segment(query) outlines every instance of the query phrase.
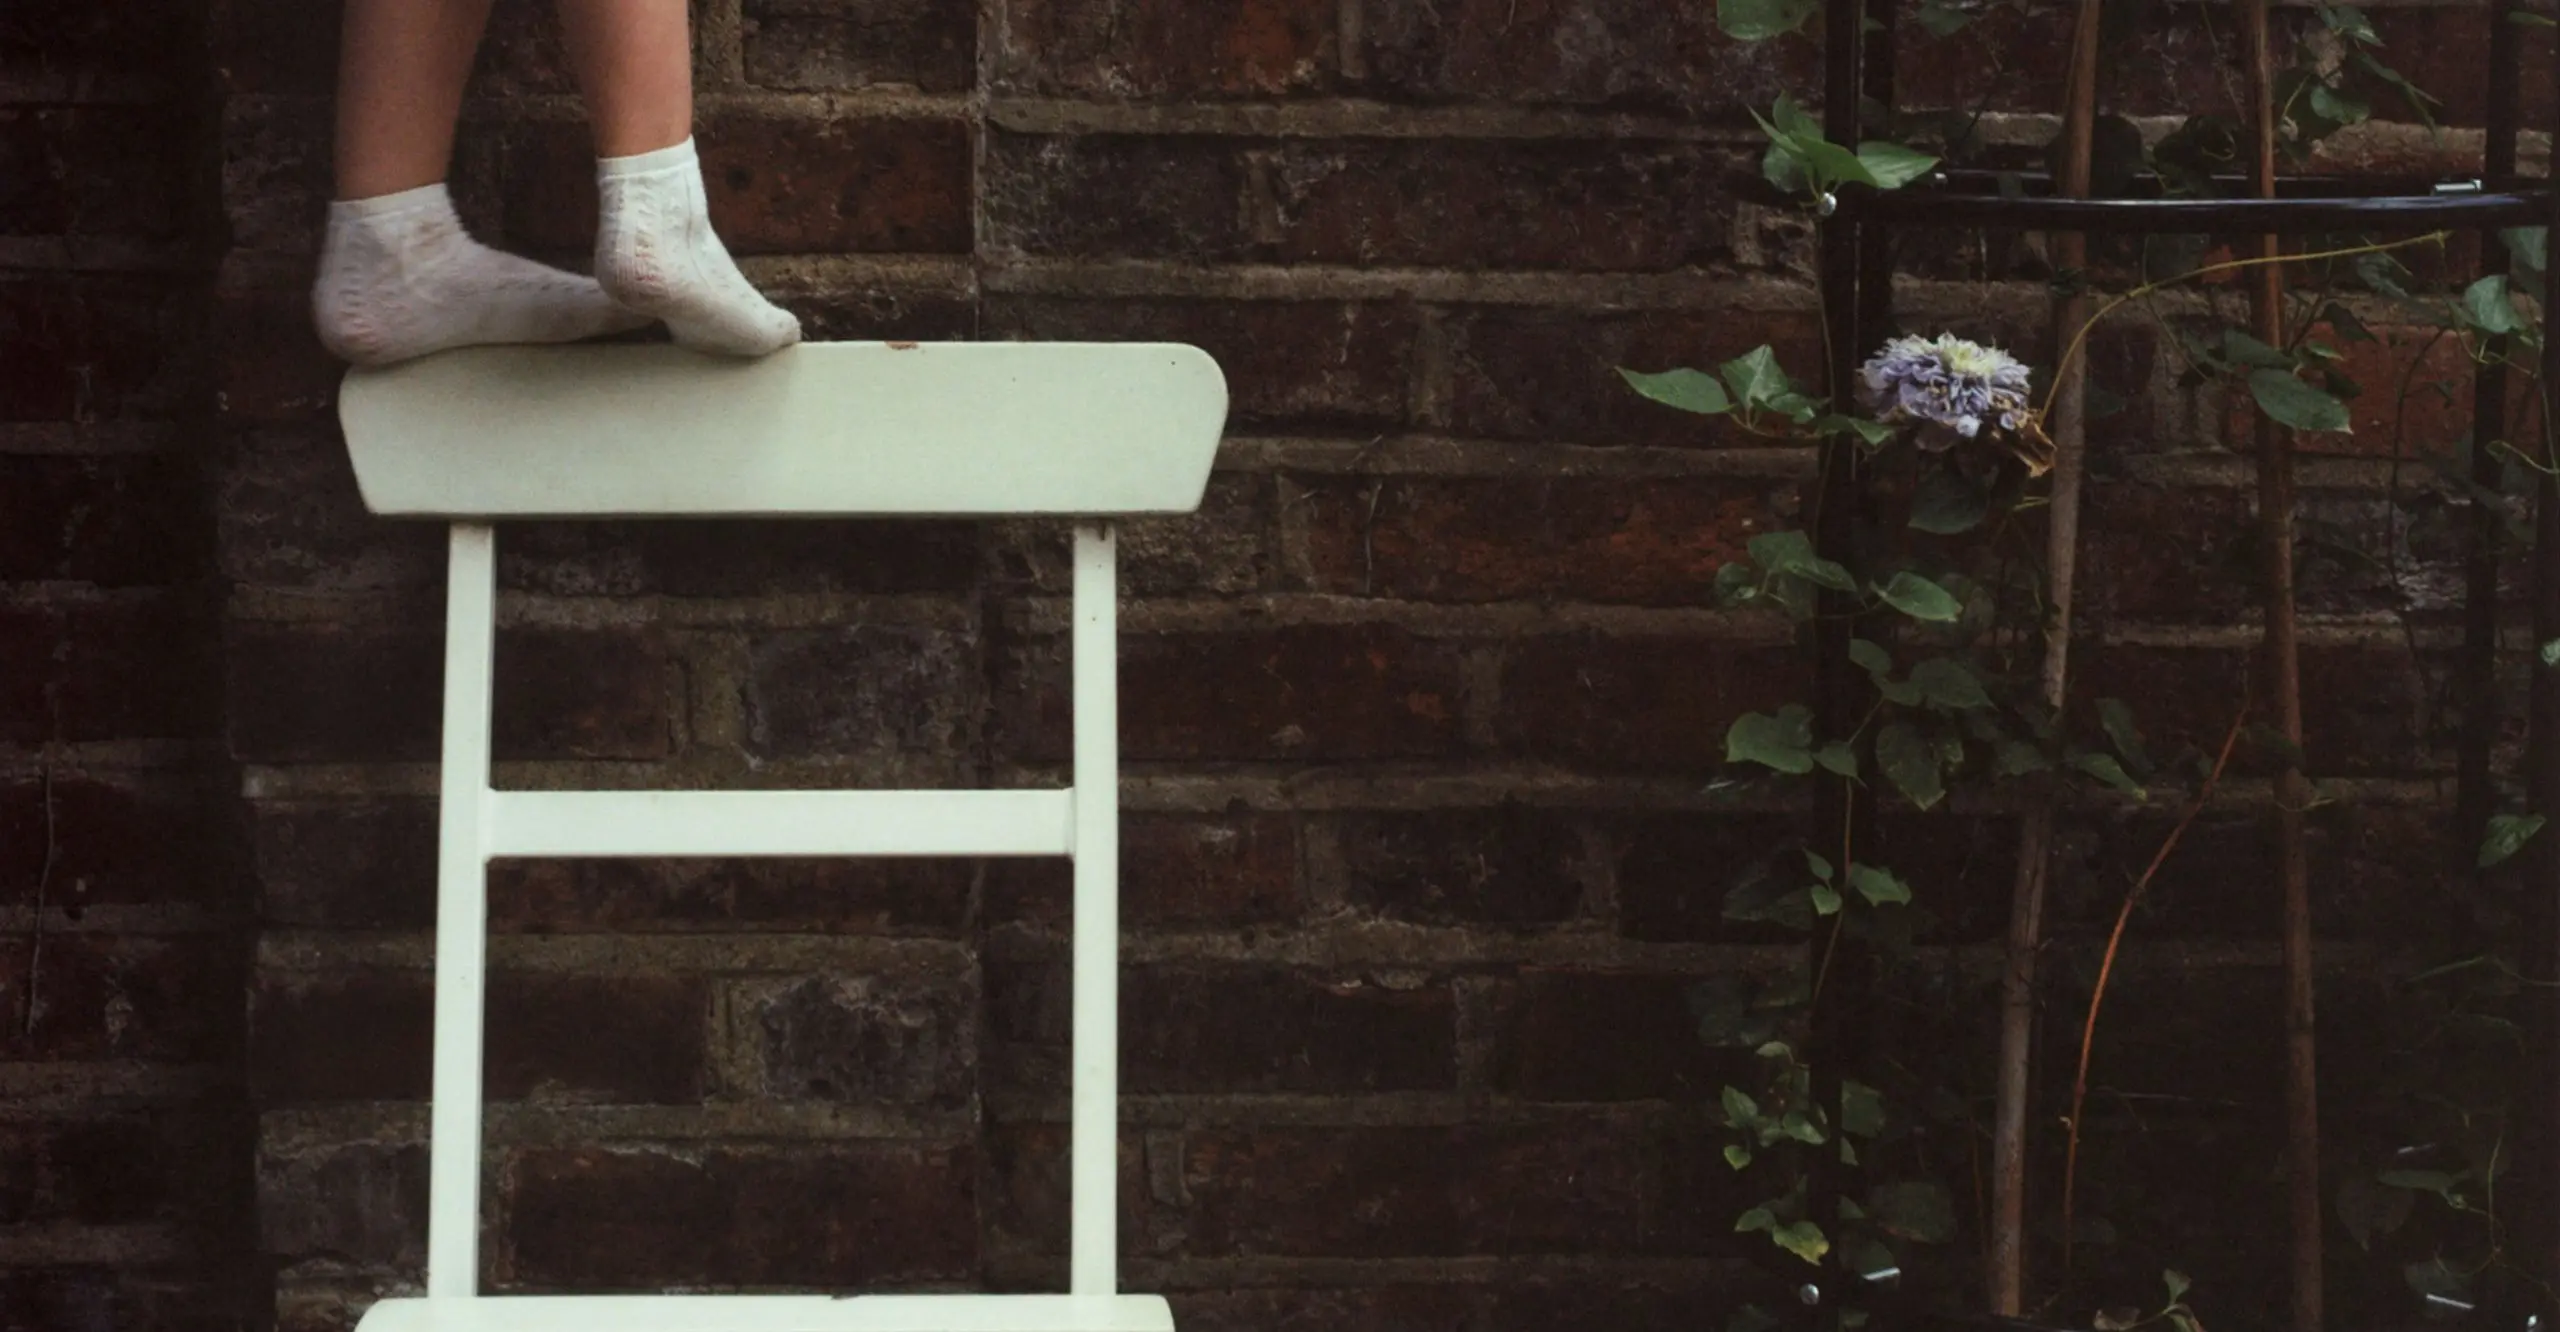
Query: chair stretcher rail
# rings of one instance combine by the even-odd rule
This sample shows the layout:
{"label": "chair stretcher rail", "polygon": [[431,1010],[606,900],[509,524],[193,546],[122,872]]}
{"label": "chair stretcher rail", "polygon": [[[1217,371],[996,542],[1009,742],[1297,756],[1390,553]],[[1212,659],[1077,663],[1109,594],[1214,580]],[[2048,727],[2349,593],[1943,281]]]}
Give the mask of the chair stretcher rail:
{"label": "chair stretcher rail", "polygon": [[949,857],[1065,856],[1074,853],[1074,792],[1063,790],[930,791],[490,792],[486,854],[492,858]]}

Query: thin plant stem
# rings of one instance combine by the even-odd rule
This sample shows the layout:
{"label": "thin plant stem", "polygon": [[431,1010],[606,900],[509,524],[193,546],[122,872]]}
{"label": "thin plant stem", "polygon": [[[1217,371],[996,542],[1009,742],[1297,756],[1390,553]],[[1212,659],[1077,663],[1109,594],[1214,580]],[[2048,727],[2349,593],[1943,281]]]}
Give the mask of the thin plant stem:
{"label": "thin plant stem", "polygon": [[2076,1172],[2095,1031],[2116,960],[2131,917],[2172,853],[2210,800],[2234,752],[2247,719],[2245,705],[2228,732],[2215,763],[2198,792],[2122,903],[2101,959],[2082,1033],[2069,1115],[2065,1122],[2067,1135],[2061,1198],[2062,1240],[2067,1268],[2072,1244],[2076,1199]]}

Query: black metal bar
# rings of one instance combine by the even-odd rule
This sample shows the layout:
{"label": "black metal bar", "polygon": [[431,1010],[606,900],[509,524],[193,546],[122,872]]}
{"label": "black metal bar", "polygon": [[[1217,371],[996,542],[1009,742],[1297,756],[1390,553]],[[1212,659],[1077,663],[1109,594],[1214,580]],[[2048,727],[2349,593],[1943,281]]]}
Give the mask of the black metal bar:
{"label": "black metal bar", "polygon": [[[1826,391],[1842,401],[1850,394],[1857,361],[1861,264],[1859,229],[1853,218],[1834,215],[1820,226],[1818,262],[1824,333]],[[1814,633],[1815,733],[1825,743],[1850,740],[1857,729],[1859,686],[1849,652],[1856,603],[1842,592],[1822,591]],[[1824,134],[1833,143],[1861,142],[1865,0],[1826,0]],[[1808,1215],[1834,1243],[1814,1282],[1817,1299],[1795,1310],[1820,1328],[1833,1326],[1833,1306],[1857,1279],[1847,1270],[1841,1207],[1844,1168],[1835,1149],[1809,1152]],[[1835,436],[1822,447],[1814,526],[1816,547],[1828,558],[1857,567],[1853,553],[1861,499],[1855,446]],[[1842,1083],[1859,1024],[1867,1017],[1834,989],[1814,994],[1808,1055],[1814,1103],[1826,1109],[1835,1128],[1841,1121]],[[1824,774],[1814,788],[1812,840],[1825,856],[1837,857],[1843,875],[1854,852],[1855,791],[1850,783]],[[1807,962],[1811,976],[1824,977],[1843,917],[1817,924]]]}
{"label": "black metal bar", "polygon": [[[2495,669],[2499,619],[2499,567],[2504,547],[2504,523],[2496,506],[2473,498],[2466,556],[2465,637],[2457,694],[2462,722],[2458,751],[2456,832],[2461,846],[2477,845],[2498,800],[2490,764],[2502,713]],[[2504,336],[2487,339],[2475,380],[2472,426],[2472,479],[2482,495],[2497,491],[2504,463],[2490,442],[2506,439],[2509,380],[2505,363],[2512,341]],[[2517,166],[2520,42],[2493,43],[2482,172],[2489,178],[2511,177]],[[2483,241],[2480,262],[2483,276],[2506,274],[2510,269],[2504,247]],[[2498,0],[2492,10],[2492,32],[2508,31],[2515,0]]]}
{"label": "black metal bar", "polygon": [[[2560,1270],[2560,988],[2547,983],[2560,976],[2560,670],[2542,663],[2536,654],[2529,697],[2529,736],[2525,766],[2530,810],[2550,821],[2530,846],[2521,877],[2527,946],[2529,1069],[2521,1111],[2519,1241],[2527,1274],[2540,1280],[2546,1293]],[[2537,492],[2532,617],[2535,643],[2560,640],[2560,483],[2548,466],[2560,453],[2553,409],[2555,386],[2560,380],[2560,330],[2551,329],[2546,304],[2538,436],[2544,461]],[[2537,1301],[2547,1329],[2559,1312],[2547,1293]],[[2560,230],[2560,189],[2552,190],[2549,224]],[[2560,88],[2560,46],[2547,76]]]}
{"label": "black metal bar", "polygon": [[1838,197],[1838,216],[1854,222],[1942,229],[1993,228],[2153,234],[2203,233],[2296,234],[2323,232],[2416,232],[2542,225],[2548,208],[2548,192],[2412,196],[2348,199],[2121,199],[2087,200],[1969,195],[1916,185],[1893,191],[1847,190]]}

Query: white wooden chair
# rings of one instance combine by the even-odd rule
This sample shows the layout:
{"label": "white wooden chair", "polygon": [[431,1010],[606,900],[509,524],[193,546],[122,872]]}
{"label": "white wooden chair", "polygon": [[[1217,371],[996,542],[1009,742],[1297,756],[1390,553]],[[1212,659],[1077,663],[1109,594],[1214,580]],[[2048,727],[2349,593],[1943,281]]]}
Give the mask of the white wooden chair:
{"label": "white wooden chair", "polygon": [[[1206,353],[1172,344],[807,344],[757,362],[721,361],[665,346],[475,349],[347,377],[340,413],[365,503],[376,513],[451,523],[440,830],[428,1272],[425,1297],[382,1301],[363,1318],[360,1332],[1170,1332],[1166,1301],[1116,1291],[1118,845],[1115,515],[1192,512],[1200,503],[1225,419],[1226,383]],[[1070,1292],[1058,1295],[496,1297],[477,1290],[487,867],[493,857],[750,857],[755,856],[1072,856],[1074,863]],[[521,792],[490,789],[490,738],[495,610],[495,519],[1072,515],[1074,784],[1063,791]]]}

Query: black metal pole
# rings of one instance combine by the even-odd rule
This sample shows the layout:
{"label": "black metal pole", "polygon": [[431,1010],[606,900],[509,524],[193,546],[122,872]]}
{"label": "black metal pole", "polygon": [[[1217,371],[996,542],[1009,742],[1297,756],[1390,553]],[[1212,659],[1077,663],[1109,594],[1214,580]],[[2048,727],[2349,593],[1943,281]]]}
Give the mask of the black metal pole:
{"label": "black metal pole", "polygon": [[[2541,663],[2538,652],[2533,659],[2526,765],[2529,807],[2549,821],[2524,858],[2521,888],[2529,929],[2523,970],[2528,979],[2531,1076],[2524,1087],[2518,1165],[2519,1241],[2525,1270],[2549,1291],[2560,1277],[2560,985],[2560,900],[2560,670]],[[2548,465],[2555,455],[2554,386],[2560,383],[2560,336],[2555,336],[2546,300],[2537,433],[2544,462],[2537,491],[2532,616],[2535,644],[2560,640],[2560,482]],[[2547,1293],[2537,1299],[2546,1332],[2560,1314]],[[2560,189],[2552,190],[2549,225],[2560,229]],[[2560,89],[2560,47],[2546,76]]]}
{"label": "black metal pole", "polygon": [[[1821,987],[1814,996],[1809,1054],[1815,1103],[1823,1108],[1836,1134],[1842,1122],[1841,1084],[1868,1007],[1849,973],[1859,970],[1836,952],[1844,916],[1818,922],[1808,964]],[[1825,390],[1844,403],[1851,393],[1858,360],[1861,258],[1857,224],[1835,211],[1820,226],[1818,264],[1825,347]],[[1849,654],[1855,603],[1843,593],[1824,591],[1814,631],[1817,736],[1824,743],[1849,740],[1857,727],[1860,683]],[[1824,134],[1833,144],[1855,145],[1862,137],[1861,105],[1866,0],[1826,0]],[[1835,436],[1821,447],[1814,539],[1823,556],[1855,568],[1859,499],[1857,447]],[[1820,1298],[1807,1310],[1817,1326],[1833,1326],[1835,1306],[1847,1295],[1855,1278],[1847,1269],[1840,1204],[1846,1170],[1836,1150],[1816,1149],[1808,1179],[1808,1211],[1833,1244],[1815,1285]],[[1826,773],[1817,777],[1811,844],[1847,873],[1858,843],[1856,788]]]}
{"label": "black metal pole", "polygon": [[[2473,499],[2466,573],[2465,640],[2456,695],[2462,719],[2457,782],[2457,847],[2477,846],[2497,805],[2491,761],[2501,714],[2496,668],[2499,615],[2499,567],[2505,543],[2503,523],[2494,504]],[[2490,338],[2475,377],[2471,477],[2483,495],[2497,491],[2504,465],[2491,443],[2506,439],[2509,379],[2504,362],[2513,345],[2507,337]],[[2511,179],[2517,166],[2520,41],[2492,42],[2483,179]],[[2504,246],[2482,237],[2480,262],[2483,275],[2506,274],[2510,267]],[[2492,33],[2513,33],[2514,0],[2497,0],[2492,9]]]}

